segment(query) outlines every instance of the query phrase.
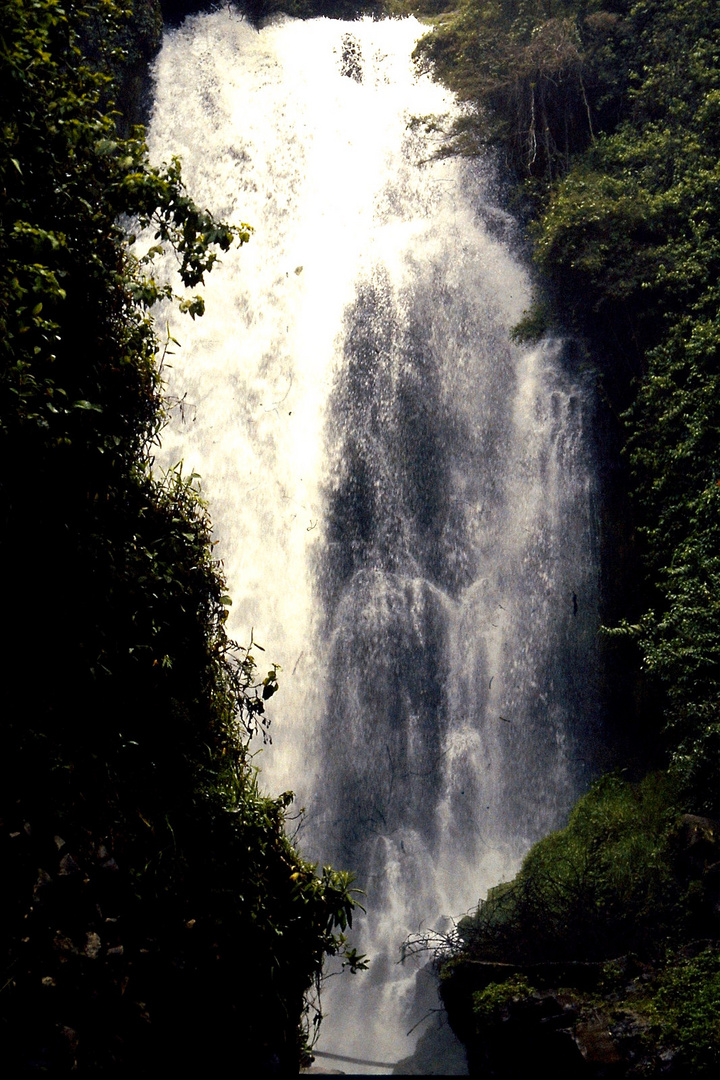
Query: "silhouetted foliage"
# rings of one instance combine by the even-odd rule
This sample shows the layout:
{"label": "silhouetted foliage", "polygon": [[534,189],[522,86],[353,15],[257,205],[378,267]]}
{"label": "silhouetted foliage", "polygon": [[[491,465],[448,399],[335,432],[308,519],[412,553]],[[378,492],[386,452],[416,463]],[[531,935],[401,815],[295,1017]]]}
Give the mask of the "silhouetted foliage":
{"label": "silhouetted foliage", "polygon": [[[213,550],[211,524],[194,475],[154,473],[152,454],[165,418],[151,305],[172,291],[152,275],[153,260],[165,248],[175,252],[183,286],[197,288],[221,252],[251,236],[248,226],[229,227],[195,205],[183,187],[178,162],[151,168],[140,131],[121,139],[109,106],[114,91],[108,71],[123,68],[128,31],[123,12],[113,3],[6,0],[0,12],[0,192],[0,443],[4,465],[0,486],[0,554],[6,634],[1,656],[5,696],[0,784],[0,839],[4,881],[2,1045],[8,1070],[210,1069],[240,1053],[249,1071],[296,1071],[310,1030],[306,994],[320,979],[324,955],[341,952],[352,969],[363,963],[344,943],[354,904],[349,875],[304,862],[284,830],[291,792],[272,799],[260,791],[248,740],[268,727],[264,704],[277,690],[277,666],[258,674],[256,644],[242,650],[224,630],[229,599]],[[132,254],[129,228],[149,230],[155,241],[146,256]],[[203,313],[202,297],[187,294],[176,299],[193,318]]]}

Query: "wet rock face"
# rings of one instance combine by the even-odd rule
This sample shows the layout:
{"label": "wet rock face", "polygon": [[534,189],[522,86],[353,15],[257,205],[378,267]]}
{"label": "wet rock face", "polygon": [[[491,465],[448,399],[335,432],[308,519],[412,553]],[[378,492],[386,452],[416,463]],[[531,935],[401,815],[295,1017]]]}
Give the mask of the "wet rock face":
{"label": "wet rock face", "polygon": [[507,1004],[492,1023],[477,1029],[475,1038],[468,1048],[469,1074],[502,1080],[520,1076],[551,1075],[557,1080],[599,1080],[633,1075],[632,1068],[638,1053],[630,1051],[630,1044],[637,1043],[636,1023],[626,1014],[624,1030],[616,1030],[606,1012],[582,1005],[573,996],[559,990],[534,994]]}
{"label": "wet rock face", "polygon": [[[189,15],[204,11],[210,10],[218,5],[212,0],[146,0],[146,3],[152,3],[161,9],[164,24],[171,26],[179,24]],[[237,4],[238,7],[243,8],[244,4]]]}
{"label": "wet rock face", "polygon": [[[517,967],[495,964],[461,964],[442,980],[441,993],[453,1028],[466,1047],[469,1075],[488,1080],[515,1080],[519,1077],[552,1076],[554,1080],[625,1080],[656,1077],[687,1080],[687,1069],[676,1049],[658,1045],[642,1003],[649,985],[656,976],[652,968],[628,957],[608,964],[537,964]],[[542,988],[518,993],[489,1012],[472,1007],[479,993],[490,987],[502,989],[504,984],[490,980],[529,980]],[[610,966],[617,969],[609,983],[605,981]]]}
{"label": "wet rock face", "polygon": [[586,1074],[585,1059],[573,1036],[573,1030],[577,1017],[576,1011],[552,993],[544,993],[508,1003],[500,1012],[496,1021],[479,1031],[474,1053],[468,1053],[471,1074],[504,1077],[550,1073],[557,1080],[569,1080]]}
{"label": "wet rock face", "polygon": [[353,35],[348,33],[343,36],[342,42],[341,73],[346,77],[351,78],[357,82],[362,82],[362,65],[363,61],[361,45]]}

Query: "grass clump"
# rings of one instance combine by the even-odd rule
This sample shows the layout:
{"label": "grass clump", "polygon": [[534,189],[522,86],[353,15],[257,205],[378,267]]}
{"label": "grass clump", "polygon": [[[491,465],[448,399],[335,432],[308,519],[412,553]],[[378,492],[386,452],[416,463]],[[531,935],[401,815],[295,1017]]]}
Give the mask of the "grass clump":
{"label": "grass clump", "polygon": [[686,887],[679,879],[675,863],[674,843],[679,815],[672,786],[664,774],[653,774],[636,786],[613,774],[602,778],[576,806],[565,829],[550,835],[532,848],[515,879],[491,889],[475,914],[462,919],[457,927],[461,949],[471,957],[512,962],[536,962],[548,960],[605,960],[629,951],[646,951],[681,923],[688,922]]}

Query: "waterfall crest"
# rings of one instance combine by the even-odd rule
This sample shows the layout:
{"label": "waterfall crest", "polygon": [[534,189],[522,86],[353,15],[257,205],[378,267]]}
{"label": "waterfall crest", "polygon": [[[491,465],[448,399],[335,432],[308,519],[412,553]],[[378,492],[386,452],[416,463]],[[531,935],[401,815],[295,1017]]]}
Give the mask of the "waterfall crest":
{"label": "waterfall crest", "polygon": [[156,65],[156,97],[148,143],[154,159],[180,154],[190,193],[219,216],[254,225],[251,244],[225,257],[206,287],[206,318],[170,326],[184,347],[170,360],[169,392],[184,404],[163,437],[163,461],[183,460],[202,476],[233,601],[230,632],[242,642],[252,633],[283,668],[273,747],[262,756],[266,786],[296,789],[307,812],[301,842],[308,855],[356,871],[369,908],[359,942],[375,961],[369,973],[331,996],[324,1046],[391,1061],[407,1054],[414,984],[394,963],[403,937],[473,906],[488,887],[514,871],[530,843],[560,823],[589,778],[588,748],[600,729],[600,702],[593,656],[598,617],[598,534],[592,440],[592,381],[569,364],[562,341],[525,349],[511,344],[509,330],[530,303],[529,275],[512,249],[513,223],[493,202],[488,166],[433,156],[443,141],[432,118],[456,116],[459,107],[448,92],[413,70],[410,54],[423,29],[414,19],[352,22],[282,20],[258,33],[233,12],[197,16],[167,35]]}

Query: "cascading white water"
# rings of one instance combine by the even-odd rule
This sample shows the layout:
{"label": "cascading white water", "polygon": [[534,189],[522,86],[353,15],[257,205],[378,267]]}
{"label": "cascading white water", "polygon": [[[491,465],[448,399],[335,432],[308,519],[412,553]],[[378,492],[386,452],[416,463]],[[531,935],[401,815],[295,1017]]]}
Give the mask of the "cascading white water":
{"label": "cascading white water", "polygon": [[234,12],[196,16],[166,36],[156,67],[156,97],[148,141],[153,159],[181,156],[187,186],[195,199],[226,219],[252,223],[251,244],[225,256],[206,284],[207,316],[171,325],[183,348],[170,360],[169,391],[184,403],[163,438],[164,462],[182,459],[203,477],[233,603],[230,631],[240,642],[253,635],[283,667],[274,746],[263,755],[264,784],[274,790],[293,787],[308,812],[300,841],[306,854],[356,872],[369,908],[358,943],[374,960],[368,975],[334,980],[320,1046],[349,1056],[393,1061],[412,1051],[414,974],[394,963],[403,938],[471,907],[488,887],[514,871],[531,842],[562,821],[574,797],[587,783],[600,710],[593,654],[598,598],[594,478],[588,432],[593,396],[557,341],[526,350],[510,344],[509,331],[531,301],[528,275],[511,248],[512,223],[492,202],[487,168],[432,156],[442,143],[426,118],[458,113],[452,96],[414,69],[409,56],[423,28],[414,20],[279,22],[258,32]]}

